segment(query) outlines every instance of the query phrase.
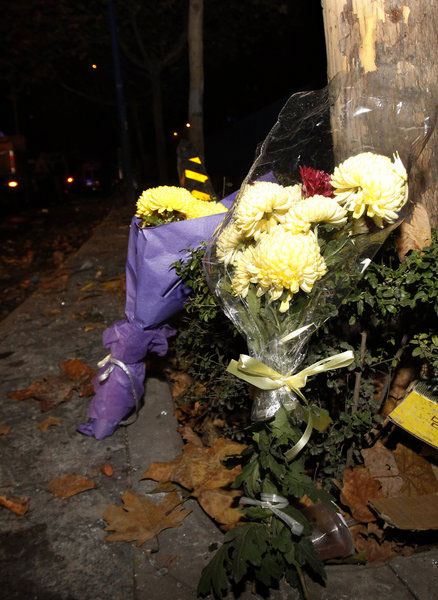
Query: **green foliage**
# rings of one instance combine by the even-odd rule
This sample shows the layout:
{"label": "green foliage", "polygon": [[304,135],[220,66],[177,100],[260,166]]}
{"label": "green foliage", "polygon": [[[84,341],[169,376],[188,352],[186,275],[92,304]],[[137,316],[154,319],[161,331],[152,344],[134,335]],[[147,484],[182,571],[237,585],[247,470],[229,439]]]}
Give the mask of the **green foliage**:
{"label": "green foliage", "polygon": [[[205,392],[201,400],[209,406],[209,411],[221,417],[235,415],[242,408],[242,415],[248,412],[249,404],[248,386],[227,372],[226,368],[230,360],[246,350],[245,342],[223,312],[216,299],[210,292],[207,285],[202,261],[204,249],[200,248],[190,252],[189,260],[176,263],[174,267],[185,285],[191,288],[192,293],[178,324],[178,335],[172,346],[172,351],[181,366],[200,383],[205,386]],[[244,435],[233,419],[230,423],[228,434],[239,439]],[[185,402],[200,400],[195,389],[189,389],[184,398]]]}
{"label": "green foliage", "polygon": [[[277,586],[283,577],[294,587],[303,582],[301,569],[305,568],[320,578],[324,577],[323,566],[308,538],[309,526],[296,504],[304,494],[314,501],[331,502],[330,494],[315,485],[315,477],[327,487],[342,473],[348,452],[360,461],[360,450],[365,444],[365,437],[380,421],[379,412],[397,368],[406,363],[417,367],[418,374],[434,380],[438,366],[438,339],[435,326],[438,310],[438,248],[436,231],[431,246],[422,252],[412,252],[403,264],[398,261],[392,241],[388,243],[350,295],[311,339],[305,363],[310,364],[343,350],[353,350],[356,359],[350,367],[321,374],[310,379],[304,392],[312,406],[329,411],[333,421],[324,435],[313,431],[312,438],[300,456],[289,463],[284,455],[301,437],[302,431],[283,408],[270,420],[247,427],[240,431],[248,445],[242,456],[242,472],[233,485],[252,498],[259,498],[261,493],[274,493],[287,497],[292,504],[282,510],[305,526],[303,537],[295,537],[288,527],[270,511],[257,506],[242,509],[248,522],[227,533],[223,545],[203,572],[198,593],[204,596],[212,591],[218,598],[226,595],[230,583],[235,586],[250,579],[263,589]],[[198,381],[207,383],[207,393],[210,410],[226,417],[231,424],[236,422],[236,414],[250,406],[246,385],[224,371],[229,361],[245,351],[245,345],[208,290],[202,267],[202,249],[191,253],[189,260],[176,266],[185,284],[193,289],[191,301],[187,304],[174,350]],[[237,435],[238,431],[234,425],[227,434]],[[348,253],[348,245],[341,245],[340,251]],[[326,255],[333,250],[327,244]]]}

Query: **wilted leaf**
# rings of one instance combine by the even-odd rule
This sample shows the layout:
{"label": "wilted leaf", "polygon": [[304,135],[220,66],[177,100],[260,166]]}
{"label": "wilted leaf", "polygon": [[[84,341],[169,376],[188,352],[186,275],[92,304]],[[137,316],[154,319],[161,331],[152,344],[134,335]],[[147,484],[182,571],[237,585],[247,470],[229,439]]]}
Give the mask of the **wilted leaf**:
{"label": "wilted leaf", "polygon": [[182,371],[172,371],[169,378],[170,380],[170,384],[171,394],[174,399],[179,397],[183,395],[194,382],[194,378],[187,373]]}
{"label": "wilted leaf", "polygon": [[10,393],[9,397],[16,400],[34,399],[40,401],[40,406],[41,410],[46,411],[52,410],[62,403],[71,399],[74,390],[77,390],[80,396],[89,396],[93,395],[94,391],[91,380],[95,373],[93,369],[77,359],[72,359],[64,362],[59,363],[60,375],[56,377],[46,377],[39,381],[33,383],[25,389]]}
{"label": "wilted leaf", "polygon": [[345,468],[343,479],[343,486],[340,497],[341,501],[350,508],[353,517],[360,522],[371,522],[376,520],[376,516],[370,511],[367,505],[370,499],[383,496],[380,485],[372,476],[368,469],[361,467]]}
{"label": "wilted leaf", "polygon": [[44,411],[48,411],[53,409],[63,402],[70,400],[72,396],[73,390],[71,383],[65,381],[58,377],[47,377],[42,380],[33,383],[25,389],[10,393],[8,396],[13,399],[18,400],[34,399],[40,401],[40,408]]}
{"label": "wilted leaf", "polygon": [[187,425],[184,425],[177,428],[182,437],[185,442],[190,443],[195,446],[202,447],[203,443],[200,437],[194,432],[192,428]]}
{"label": "wilted leaf", "polygon": [[409,220],[402,223],[400,227],[400,233],[396,242],[399,259],[402,261],[408,252],[412,250],[421,250],[431,244],[431,229],[430,222],[427,210],[424,204],[416,203]]}
{"label": "wilted leaf", "polygon": [[1,505],[8,509],[12,512],[20,516],[24,515],[27,511],[29,507],[29,497],[9,498],[3,494],[0,498],[0,505]]}
{"label": "wilted leaf", "polygon": [[51,416],[39,423],[38,422],[37,428],[45,432],[50,428],[48,427],[56,426],[60,426],[61,424],[61,419]]}
{"label": "wilted leaf", "polygon": [[403,486],[401,489],[401,495],[414,496],[432,494],[438,492],[438,481],[435,476],[431,463],[427,459],[400,443],[399,443],[393,454],[403,480]]}
{"label": "wilted leaf", "polygon": [[5,425],[0,425],[0,435],[7,435],[9,432],[11,428],[11,426]]}
{"label": "wilted leaf", "polygon": [[108,477],[112,477],[114,474],[114,470],[111,464],[110,463],[106,463],[102,465],[100,469],[104,475],[105,474]]}
{"label": "wilted leaf", "polygon": [[160,504],[155,503],[144,496],[140,496],[127,489],[122,497],[124,506],[109,505],[102,517],[109,523],[105,530],[116,532],[106,537],[107,541],[136,541],[138,546],[157,535],[165,529],[178,526],[190,512],[183,509],[177,493],[173,492],[166,495]]}
{"label": "wilted leaf", "polygon": [[369,470],[372,476],[380,482],[383,495],[388,496],[394,496],[399,494],[403,484],[403,480],[400,476],[399,471],[393,453],[379,442],[372,447],[361,451],[365,463],[365,467]]}
{"label": "wilted leaf", "polygon": [[80,475],[69,474],[64,476],[53,479],[49,484],[47,488],[50,492],[59,497],[64,498],[68,498],[79,493],[95,488],[95,483],[92,481]]}
{"label": "wilted leaf", "polygon": [[227,529],[234,527],[241,520],[243,515],[239,509],[230,506],[235,502],[236,497],[242,496],[242,492],[238,490],[233,491],[217,490],[203,490],[196,495],[199,503],[206,513],[212,517],[216,521]]}
{"label": "wilted leaf", "polygon": [[228,527],[236,524],[242,515],[237,508],[231,508],[234,499],[240,492],[221,489],[231,484],[241,472],[240,464],[232,469],[228,469],[221,463],[229,455],[240,455],[245,446],[224,438],[215,438],[211,447],[202,447],[189,443],[184,446],[182,455],[167,463],[152,463],[147,471],[142,475],[142,479],[153,479],[160,482],[172,481],[191,491],[193,496],[198,498],[199,503],[207,513],[221,524]]}
{"label": "wilted leaf", "polygon": [[366,560],[368,562],[386,561],[397,555],[391,542],[392,541],[386,540],[380,542],[373,536],[366,537],[359,535],[355,541],[355,546],[358,553],[365,552]]}
{"label": "wilted leaf", "polygon": [[228,469],[220,463],[229,455],[240,455],[246,446],[223,438],[215,438],[213,447],[202,447],[186,444],[183,449],[183,453],[168,463],[153,462],[146,472],[142,475],[141,479],[153,479],[160,482],[173,481],[187,488],[196,492],[207,489],[218,489],[233,482],[241,471],[241,467],[237,466],[232,469]]}

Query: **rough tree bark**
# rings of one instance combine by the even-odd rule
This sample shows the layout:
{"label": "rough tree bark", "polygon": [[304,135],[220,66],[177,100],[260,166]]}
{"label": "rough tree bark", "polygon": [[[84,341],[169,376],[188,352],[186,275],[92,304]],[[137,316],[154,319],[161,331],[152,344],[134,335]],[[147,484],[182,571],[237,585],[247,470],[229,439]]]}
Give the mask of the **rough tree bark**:
{"label": "rough tree bark", "polygon": [[[357,71],[362,74],[361,85],[366,93],[367,81],[391,82],[400,87],[418,86],[431,99],[438,99],[438,46],[437,42],[438,18],[438,0],[322,0],[328,63],[328,76],[330,80],[338,71]],[[418,165],[419,169],[411,191],[426,207],[432,224],[438,226],[438,134],[436,130],[421,154]]]}
{"label": "rough tree bark", "polygon": [[204,77],[203,60],[203,0],[190,0],[189,8],[188,31],[189,63],[190,80],[189,101],[188,117],[190,124],[189,138],[195,149],[203,159],[204,155],[203,114]]}

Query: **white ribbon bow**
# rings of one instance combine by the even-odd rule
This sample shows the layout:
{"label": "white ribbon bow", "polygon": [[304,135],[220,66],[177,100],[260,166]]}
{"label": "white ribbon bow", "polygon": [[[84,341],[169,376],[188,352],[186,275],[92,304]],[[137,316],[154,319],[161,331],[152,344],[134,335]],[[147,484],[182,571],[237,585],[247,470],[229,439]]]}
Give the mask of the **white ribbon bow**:
{"label": "white ribbon bow", "polygon": [[260,496],[261,500],[256,500],[243,496],[240,500],[240,504],[252,505],[262,507],[260,508],[269,510],[285,523],[290,529],[293,534],[298,536],[302,534],[304,527],[304,525],[300,523],[279,509],[284,508],[290,504],[287,499],[281,495],[262,493]]}
{"label": "white ribbon bow", "polygon": [[[105,371],[98,376],[98,381],[102,382],[106,381],[116,366],[122,369],[122,370],[127,376],[130,382],[132,394],[135,401],[136,409],[136,413],[138,413],[139,407],[139,399],[136,392],[133,378],[126,364],[118,359],[114,358],[110,352],[105,358],[98,362],[97,367],[98,365],[99,369],[104,367],[108,365]],[[129,424],[122,420],[120,424]]]}

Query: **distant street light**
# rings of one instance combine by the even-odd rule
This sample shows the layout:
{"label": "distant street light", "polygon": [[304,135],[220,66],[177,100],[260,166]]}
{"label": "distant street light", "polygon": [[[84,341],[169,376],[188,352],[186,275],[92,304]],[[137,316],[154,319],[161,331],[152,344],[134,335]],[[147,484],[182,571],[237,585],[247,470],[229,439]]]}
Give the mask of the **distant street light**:
{"label": "distant street light", "polygon": [[92,69],[97,69],[97,65],[95,64],[90,65],[92,66]]}

